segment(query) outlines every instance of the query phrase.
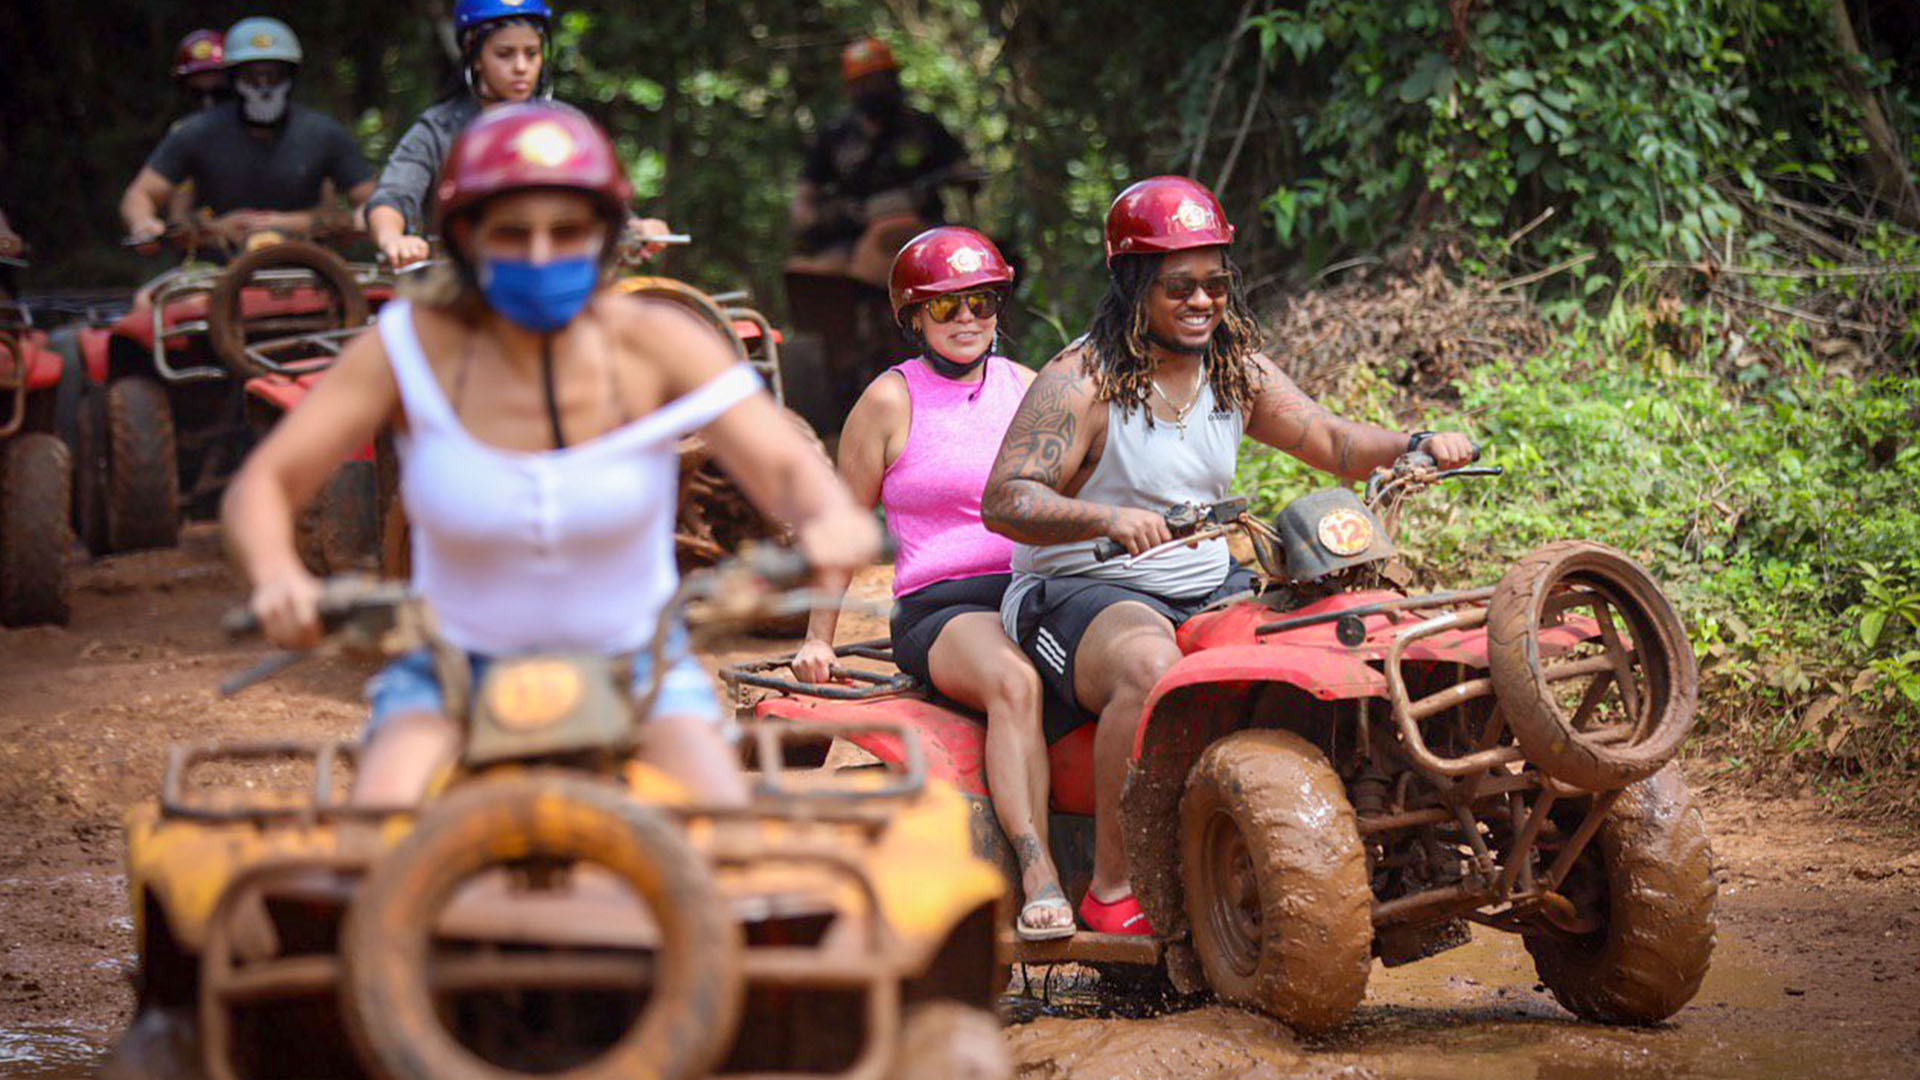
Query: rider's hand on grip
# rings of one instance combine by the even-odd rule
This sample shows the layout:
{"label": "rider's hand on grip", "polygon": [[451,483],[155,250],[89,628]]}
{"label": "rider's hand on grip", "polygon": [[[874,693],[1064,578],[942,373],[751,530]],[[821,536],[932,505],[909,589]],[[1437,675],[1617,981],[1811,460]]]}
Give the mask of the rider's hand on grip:
{"label": "rider's hand on grip", "polygon": [[1456,432],[1446,432],[1432,436],[1421,443],[1420,451],[1431,457],[1438,468],[1447,469],[1457,468],[1470,464],[1480,457],[1479,448],[1464,434]]}
{"label": "rider's hand on grip", "polygon": [[1106,537],[1132,555],[1138,555],[1174,538],[1162,513],[1136,508],[1123,507],[1113,509]]}
{"label": "rider's hand on grip", "polygon": [[319,607],[323,589],[321,583],[301,568],[257,583],[249,604],[249,610],[260,632],[275,645],[285,649],[311,649],[319,643],[321,633]]}

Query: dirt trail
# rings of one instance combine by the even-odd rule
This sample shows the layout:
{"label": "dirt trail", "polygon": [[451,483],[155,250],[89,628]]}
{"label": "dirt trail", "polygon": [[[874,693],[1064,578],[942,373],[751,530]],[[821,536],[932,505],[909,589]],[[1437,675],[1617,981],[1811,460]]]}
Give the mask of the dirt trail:
{"label": "dirt trail", "polygon": [[[1154,1080],[1158,1078],[1672,1076],[1677,1077],[1920,1076],[1920,852],[1911,839],[1835,821],[1813,803],[1757,800],[1694,773],[1721,869],[1719,951],[1702,995],[1671,1024],[1646,1032],[1574,1023],[1537,985],[1518,942],[1485,932],[1470,947],[1393,972],[1376,968],[1357,1020],[1327,1038],[1304,1042],[1265,1018],[1214,1005],[1138,1020],[1089,1017],[1089,988],[1058,972],[1046,988],[1038,971],[1007,1035],[1025,1080]],[[127,805],[155,794],[167,745],[216,737],[347,736],[359,728],[366,667],[340,661],[314,662],[228,702],[214,692],[218,680],[264,654],[263,646],[229,644],[218,634],[218,615],[241,595],[209,528],[196,527],[181,550],[105,560],[80,570],[71,626],[0,632],[0,1076],[78,1077],[127,1016],[131,926],[119,866],[119,817]],[[879,619],[849,619],[846,637],[883,634]],[[778,643],[739,642],[720,657],[770,652]],[[884,600],[886,577],[862,579],[857,592]]]}

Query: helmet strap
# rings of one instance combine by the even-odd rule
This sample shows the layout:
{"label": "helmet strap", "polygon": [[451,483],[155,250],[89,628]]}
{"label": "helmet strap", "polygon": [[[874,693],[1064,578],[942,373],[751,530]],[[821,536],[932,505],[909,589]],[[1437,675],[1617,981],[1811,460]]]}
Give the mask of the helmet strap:
{"label": "helmet strap", "polygon": [[[970,375],[998,351],[999,340],[997,332],[988,349],[970,362],[957,362],[942,355],[922,338],[922,357],[935,374],[950,381],[959,382],[966,381]],[[969,401],[977,401],[987,382],[983,373],[969,397]]]}
{"label": "helmet strap", "polygon": [[551,43],[548,31],[533,20],[525,18],[506,18],[483,24],[470,31],[463,52],[462,79],[471,94],[483,103],[491,101],[476,73],[480,52],[493,32],[510,26],[521,25],[533,28],[540,37],[542,62],[540,75],[530,100],[548,101],[552,95],[551,66]]}
{"label": "helmet strap", "polygon": [[557,405],[553,352],[553,334],[542,334],[541,339],[541,377],[545,407],[555,448],[563,451],[567,446]]}

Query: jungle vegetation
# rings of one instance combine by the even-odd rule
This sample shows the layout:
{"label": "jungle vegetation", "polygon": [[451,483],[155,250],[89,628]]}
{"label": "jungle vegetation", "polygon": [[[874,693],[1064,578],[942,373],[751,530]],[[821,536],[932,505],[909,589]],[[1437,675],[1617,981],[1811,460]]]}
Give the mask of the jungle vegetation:
{"label": "jungle vegetation", "polygon": [[[1536,327],[1479,332],[1465,315],[1438,331],[1361,333],[1322,389],[1336,407],[1428,427],[1463,423],[1509,471],[1503,481],[1434,501],[1405,523],[1411,561],[1431,583],[1489,580],[1515,553],[1551,537],[1586,535],[1632,550],[1673,586],[1708,672],[1705,769],[1787,778],[1860,805],[1913,811],[1920,794],[1920,221],[1920,11],[1897,0],[1230,0],[1183,4],[1112,0],[690,0],[669,4],[564,0],[553,55],[558,92],[614,129],[649,210],[698,238],[668,269],[712,288],[746,287],[777,311],[787,201],[807,138],[841,107],[836,53],[854,35],[874,31],[895,45],[912,99],[943,116],[994,178],[962,214],[1003,241],[1021,263],[1022,357],[1037,363],[1078,331],[1103,286],[1098,234],[1105,205],[1130,177],[1184,171],[1218,188],[1241,230],[1234,254],[1290,361],[1311,353],[1321,317],[1372,312],[1396,288]],[[29,286],[128,285],[159,268],[118,251],[117,194],[180,107],[163,74],[174,42],[188,30],[262,12],[287,18],[307,44],[299,97],[348,121],[377,160],[420,109],[457,84],[444,33],[448,0],[23,1],[0,6],[6,108],[0,200],[37,252]],[[1319,484],[1288,459],[1248,453],[1244,484],[1270,504]]]}

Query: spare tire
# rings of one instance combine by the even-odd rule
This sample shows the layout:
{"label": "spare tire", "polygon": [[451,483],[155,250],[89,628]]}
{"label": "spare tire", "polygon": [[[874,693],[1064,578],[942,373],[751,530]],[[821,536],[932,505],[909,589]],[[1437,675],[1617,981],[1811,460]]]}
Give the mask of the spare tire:
{"label": "spare tire", "polygon": [[637,1076],[684,1080],[707,1075],[733,1041],[742,1002],[741,934],[705,863],[664,815],[631,799],[620,789],[576,776],[537,772],[471,784],[425,811],[411,836],[376,863],[350,907],[342,933],[341,1005],[346,1027],[362,1060],[378,1080],[500,1080],[522,1074],[489,1061],[455,1035],[432,976],[440,917],[460,886],[486,870],[511,865],[555,866],[589,864],[611,872],[644,906],[659,934],[644,1003],[623,1034],[601,1053],[565,1071],[570,1080],[617,1080]]}
{"label": "spare tire", "polygon": [[234,260],[220,275],[208,299],[207,317],[209,345],[229,370],[242,380],[275,372],[247,356],[247,315],[242,309],[243,292],[249,281],[262,270],[295,269],[311,271],[321,288],[334,297],[328,314],[335,330],[363,326],[369,318],[369,305],[353,272],[341,256],[324,247],[305,241],[288,241],[253,250]]}
{"label": "spare tire", "polygon": [[[1529,762],[1557,781],[1592,791],[1614,790],[1651,776],[1672,759],[1691,730],[1695,718],[1699,678],[1697,664],[1677,613],[1650,575],[1627,555],[1603,544],[1565,540],[1543,546],[1516,562],[1496,588],[1488,614],[1488,655],[1491,678],[1501,710]],[[1550,666],[1541,661],[1540,633],[1555,625],[1561,612],[1589,608],[1602,630],[1600,646],[1614,663],[1585,682],[1582,701],[1570,712],[1560,699],[1567,659]],[[1611,721],[1612,739],[1599,739],[1595,719]]]}

